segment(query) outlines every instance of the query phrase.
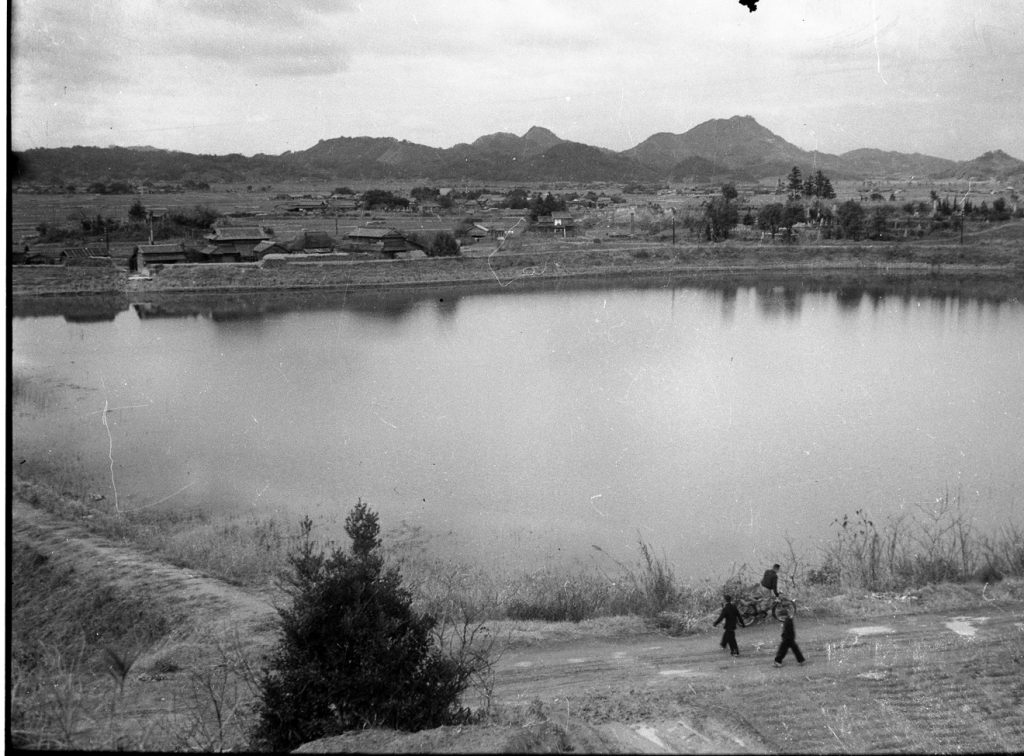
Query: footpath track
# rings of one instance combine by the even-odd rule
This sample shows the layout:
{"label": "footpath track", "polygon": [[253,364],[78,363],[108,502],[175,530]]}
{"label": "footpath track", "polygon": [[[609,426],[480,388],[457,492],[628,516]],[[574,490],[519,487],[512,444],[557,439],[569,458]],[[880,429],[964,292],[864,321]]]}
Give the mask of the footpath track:
{"label": "footpath track", "polygon": [[718,647],[719,634],[678,639],[645,637],[511,651],[502,658],[495,690],[506,705],[537,699],[548,711],[622,733],[624,727],[651,747],[646,752],[685,752],[711,750],[810,752],[833,751],[878,752],[909,751],[1020,751],[1024,746],[1024,607],[993,602],[967,614],[901,614],[861,621],[798,618],[798,641],[808,661],[799,666],[790,655],[780,669],[772,665],[780,628],[774,622],[737,631],[742,655],[734,659]]}

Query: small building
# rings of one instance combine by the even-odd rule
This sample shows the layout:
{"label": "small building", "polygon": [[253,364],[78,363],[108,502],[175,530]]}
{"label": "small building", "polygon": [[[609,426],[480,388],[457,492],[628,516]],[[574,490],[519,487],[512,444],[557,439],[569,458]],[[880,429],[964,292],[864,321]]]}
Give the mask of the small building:
{"label": "small building", "polygon": [[575,219],[570,213],[564,212],[555,212],[550,215],[544,216],[540,216],[534,226],[534,230],[543,233],[549,233],[566,237],[572,237],[576,235],[577,231]]}
{"label": "small building", "polygon": [[517,228],[525,229],[526,223],[522,217],[504,218],[488,219],[474,224],[468,235],[472,238],[481,239],[485,237],[497,241],[501,241],[515,234]]}
{"label": "small building", "polygon": [[89,247],[76,247],[72,248],[66,248],[61,251],[59,255],[59,260],[60,264],[72,266],[93,266],[100,267],[113,265],[113,261],[108,251],[101,249]]}
{"label": "small building", "polygon": [[[240,262],[243,260],[242,255],[234,246],[210,244],[198,251],[197,257],[200,262],[209,263],[223,263]],[[248,260],[255,260],[255,244],[253,249],[246,258]]]}
{"label": "small building", "polygon": [[475,223],[463,232],[462,236],[466,244],[473,244],[478,243],[491,237],[490,230],[485,226],[479,223]]}
{"label": "small building", "polygon": [[142,271],[154,265],[165,265],[189,262],[187,251],[182,243],[166,243],[164,244],[148,244],[135,246],[129,261],[129,270],[135,272]]}
{"label": "small building", "polygon": [[262,242],[270,239],[270,234],[261,226],[216,226],[213,233],[204,237],[217,249],[211,250],[209,246],[201,251],[205,258],[212,262],[243,261],[256,261],[255,247]]}
{"label": "small building", "polygon": [[313,200],[303,199],[277,205],[277,209],[283,212],[298,214],[316,214],[323,213],[328,207],[326,200]]}
{"label": "small building", "polygon": [[268,240],[258,243],[254,248],[254,255],[259,260],[263,260],[269,255],[287,255],[291,253],[284,243],[273,240]]}
{"label": "small building", "polygon": [[361,203],[356,199],[345,197],[337,198],[339,195],[332,195],[329,207],[334,213],[354,213],[361,209]]}
{"label": "small building", "polygon": [[392,257],[407,250],[405,238],[399,231],[391,228],[359,227],[351,231],[347,238],[350,244],[359,251],[380,253]]}
{"label": "small building", "polygon": [[478,196],[476,200],[477,203],[480,208],[495,208],[504,206],[507,200],[504,194],[486,193]]}

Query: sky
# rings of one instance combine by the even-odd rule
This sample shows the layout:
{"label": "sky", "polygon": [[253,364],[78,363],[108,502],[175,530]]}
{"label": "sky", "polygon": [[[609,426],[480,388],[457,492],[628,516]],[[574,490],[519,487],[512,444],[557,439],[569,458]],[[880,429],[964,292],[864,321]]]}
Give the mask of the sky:
{"label": "sky", "polygon": [[680,134],[709,119],[746,115],[798,147],[836,154],[866,147],[966,160],[998,148],[1024,160],[1024,0],[760,0],[756,13],[729,0],[180,0],[11,0],[9,133],[14,151],[36,147],[142,145],[206,154],[299,152],[332,137],[392,137],[444,149],[497,131],[521,135],[533,126],[547,127],[560,138],[620,151],[661,132]]}

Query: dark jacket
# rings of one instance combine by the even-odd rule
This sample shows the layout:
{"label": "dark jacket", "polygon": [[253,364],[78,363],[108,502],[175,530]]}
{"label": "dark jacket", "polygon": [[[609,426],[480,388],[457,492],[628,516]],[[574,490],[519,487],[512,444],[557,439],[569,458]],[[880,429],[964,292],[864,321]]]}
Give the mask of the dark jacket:
{"label": "dark jacket", "polygon": [[762,586],[772,591],[777,596],[779,595],[777,587],[778,577],[777,573],[772,568],[765,571],[761,584]]}
{"label": "dark jacket", "polygon": [[737,621],[740,626],[746,627],[737,608],[733,603],[730,602],[725,604],[719,616],[712,625],[716,626],[724,619],[725,621],[724,630],[736,630]]}
{"label": "dark jacket", "polygon": [[784,618],[781,636],[782,640],[792,643],[796,640],[795,626],[791,617]]}

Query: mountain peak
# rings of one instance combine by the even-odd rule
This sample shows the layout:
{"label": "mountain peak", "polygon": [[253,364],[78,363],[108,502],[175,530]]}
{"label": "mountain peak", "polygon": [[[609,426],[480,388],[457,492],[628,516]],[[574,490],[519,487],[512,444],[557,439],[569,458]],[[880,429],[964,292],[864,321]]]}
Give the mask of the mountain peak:
{"label": "mountain peak", "polygon": [[37,148],[11,154],[16,164],[11,174],[17,181],[84,182],[102,176],[136,179],[178,180],[200,177],[205,181],[250,182],[298,177],[370,179],[395,177],[468,178],[511,180],[645,181],[677,177],[715,181],[723,177],[741,181],[785,177],[794,165],[804,170],[821,169],[834,178],[922,175],[938,178],[960,176],[1014,179],[1024,175],[1024,163],[996,148],[968,162],[863,148],[838,156],[800,149],[758,123],[750,114],[707,120],[682,134],[659,132],[629,150],[616,152],[561,138],[548,129],[534,124],[522,136],[500,131],[444,150],[390,137],[338,137],[320,140],[311,148],[274,156],[261,154],[252,159],[235,154],[223,156],[168,152],[144,145],[107,149],[97,147]]}
{"label": "mountain peak", "polygon": [[564,141],[551,131],[545,128],[537,126],[532,126],[523,136],[523,140],[531,145],[531,149],[539,149],[542,151],[554,146],[560,144]]}
{"label": "mountain peak", "polygon": [[811,163],[810,154],[780,138],[748,115],[706,121],[679,135],[657,134],[628,152],[647,165],[673,165],[690,158],[701,157],[716,165],[732,169],[740,169],[755,165]]}

